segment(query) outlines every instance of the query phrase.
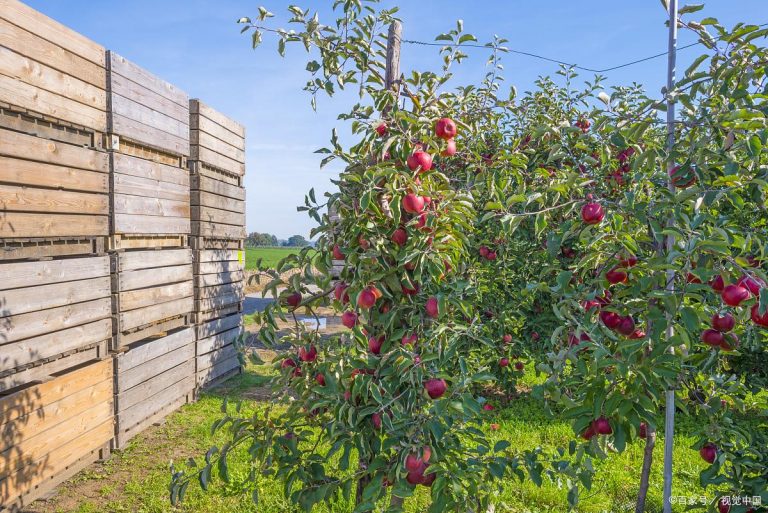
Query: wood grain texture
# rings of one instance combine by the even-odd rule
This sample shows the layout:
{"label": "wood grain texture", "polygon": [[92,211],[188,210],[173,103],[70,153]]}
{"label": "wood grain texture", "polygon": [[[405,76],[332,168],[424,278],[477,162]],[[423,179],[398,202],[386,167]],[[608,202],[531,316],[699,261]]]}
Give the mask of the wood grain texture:
{"label": "wood grain texture", "polygon": [[242,315],[230,315],[200,324],[195,327],[197,340],[203,339],[234,328],[242,325]]}
{"label": "wood grain texture", "polygon": [[0,156],[4,156],[30,160],[74,168],[105,173],[109,173],[109,162],[107,153],[36,137],[0,128]]}
{"label": "wood grain texture", "polygon": [[212,336],[197,340],[197,355],[202,355],[214,351],[218,351],[232,344],[242,332],[240,327],[236,327],[226,331],[222,332]]}
{"label": "wood grain texture", "polygon": [[207,287],[197,288],[195,292],[196,299],[211,299],[232,294],[242,297],[243,296],[244,286],[243,282],[234,282],[226,284],[216,285]]}
{"label": "wood grain texture", "polygon": [[190,206],[188,201],[178,201],[166,199],[150,198],[138,196],[115,194],[113,201],[114,214],[130,214],[148,216],[173,217],[190,218]]}
{"label": "wood grain texture", "polygon": [[96,172],[8,157],[0,156],[0,182],[21,186],[42,187],[57,189],[106,194],[109,190],[109,182],[107,173]]}
{"label": "wood grain texture", "polygon": [[132,438],[150,426],[161,421],[171,413],[178,409],[192,398],[192,389],[182,394],[177,398],[168,403],[155,413],[147,417],[137,424],[130,426],[129,419],[125,419],[120,417],[116,418],[117,427],[115,435],[115,443],[117,448],[123,449]]}
{"label": "wood grain texture", "polygon": [[128,351],[116,355],[115,360],[116,372],[119,376],[147,361],[154,359],[184,346],[191,345],[194,341],[194,331],[191,327],[176,331],[166,336],[132,345]]}
{"label": "wood grain texture", "polygon": [[61,191],[53,191],[46,189],[39,189],[20,186],[0,184],[0,210],[51,213],[109,215],[109,205],[108,196],[104,194],[93,194],[81,192]]}
{"label": "wood grain texture", "polygon": [[245,163],[245,151],[202,130],[191,129],[190,134],[190,144],[202,146],[233,160],[241,163]]}
{"label": "wood grain texture", "polygon": [[88,236],[106,236],[109,232],[108,216],[59,214],[54,215],[39,213],[13,212],[0,212],[0,238],[65,237]]}
{"label": "wood grain texture", "polygon": [[[105,297],[96,300],[56,307],[3,318],[0,322],[3,328],[3,343],[12,342],[59,331],[111,316],[112,312],[112,301],[110,297]],[[5,310],[3,305],[0,309],[0,315]],[[4,294],[0,293],[0,299]]]}
{"label": "wood grain texture", "polygon": [[177,120],[161,112],[152,109],[139,103],[131,98],[127,98],[118,94],[113,91],[110,95],[111,114],[114,116],[121,116],[151,127],[179,138],[189,140],[189,128],[187,123],[182,121]]}
{"label": "wood grain texture", "polygon": [[202,161],[212,166],[234,174],[238,176],[243,176],[245,173],[245,164],[229,158],[203,146],[191,146],[189,155],[191,159]]}
{"label": "wood grain texture", "polygon": [[203,116],[192,114],[190,116],[190,129],[204,132],[240,150],[245,150],[245,139],[242,137],[230,131],[213,121]]}
{"label": "wood grain texture", "polygon": [[236,370],[240,370],[241,365],[237,355],[223,360],[218,360],[212,365],[210,367],[197,369],[197,380],[198,386],[203,386],[216,380],[216,379],[231,373]]}
{"label": "wood grain texture", "polygon": [[244,227],[245,223],[245,214],[218,209],[210,207],[199,206],[191,207],[191,217],[193,221],[201,221],[208,222],[231,225],[239,227]]}
{"label": "wood grain texture", "polygon": [[198,250],[194,252],[194,260],[196,264],[215,262],[238,262],[240,257],[239,255],[240,250],[221,248],[223,249],[212,249]]}
{"label": "wood grain texture", "polygon": [[232,261],[213,261],[196,264],[195,269],[196,274],[212,274],[226,272],[234,272],[243,270],[243,266],[237,259]]}
{"label": "wood grain texture", "polygon": [[117,73],[110,73],[110,80],[111,91],[119,95],[130,99],[155,111],[160,112],[172,118],[185,124],[189,124],[189,113],[187,108],[156,92]]}
{"label": "wood grain texture", "polygon": [[125,312],[133,310],[188,297],[193,296],[193,285],[191,281],[177,283],[123,292],[119,292],[119,305],[122,312]]}
{"label": "wood grain texture", "polygon": [[114,233],[119,234],[191,234],[190,218],[186,217],[173,217],[151,216],[128,214],[114,214]]}
{"label": "wood grain texture", "polygon": [[195,374],[195,363],[192,358],[180,364],[167,370],[117,395],[116,412],[119,414],[145,401],[165,389]]}
{"label": "wood grain texture", "polygon": [[111,153],[112,167],[114,173],[144,178],[150,180],[178,185],[188,188],[190,184],[190,179],[188,170],[178,167],[168,165],[146,159],[120,153]]}
{"label": "wood grain texture", "polygon": [[210,207],[227,211],[243,213],[245,212],[245,202],[243,201],[202,191],[191,191],[191,204],[194,206]]}
{"label": "wood grain texture", "polygon": [[115,393],[121,394],[128,390],[145,382],[172,368],[194,359],[195,349],[193,344],[188,344],[148,361],[144,362],[140,365],[123,372],[117,371],[116,386]]}
{"label": "wood grain texture", "polygon": [[168,249],[124,252],[116,254],[116,269],[120,272],[188,264],[192,262],[192,250],[185,248],[179,249]]}
{"label": "wood grain texture", "polygon": [[120,75],[153,92],[176,103],[183,108],[188,109],[189,105],[188,95],[175,86],[165,81],[143,68],[116,53],[112,51],[108,51],[107,56],[109,67],[111,73]]}
{"label": "wood grain texture", "polygon": [[241,138],[245,138],[245,130],[244,126],[210,107],[198,99],[193,99],[189,101],[190,114],[203,116],[216,123]]}
{"label": "wood grain texture", "polygon": [[126,291],[155,286],[161,284],[189,281],[192,279],[192,267],[190,263],[187,265],[173,266],[163,267],[159,269],[145,269],[141,270],[124,272],[119,275],[115,289],[118,292]]}
{"label": "wood grain texture", "polygon": [[193,311],[193,297],[184,298],[131,311],[118,313],[119,330],[123,332],[158,322],[171,317],[187,315]]}
{"label": "wood grain texture", "polygon": [[180,137],[132,119],[122,115],[116,114],[110,112],[108,118],[108,131],[127,138],[137,143],[144,145],[177,155],[185,156],[189,155],[189,149],[188,135],[185,137]]}
{"label": "wood grain texture", "polygon": [[39,383],[50,379],[51,376],[64,372],[85,364],[104,358],[108,350],[108,345],[106,341],[96,346],[78,351],[63,357],[51,360],[47,362],[20,370],[17,370],[0,378],[0,392],[6,392],[12,389],[17,389],[28,386],[33,383]]}
{"label": "wood grain texture", "polygon": [[114,190],[115,194],[120,194],[172,200],[182,202],[189,201],[189,190],[187,186],[157,180],[115,173],[114,178]]}
{"label": "wood grain texture", "polygon": [[197,174],[191,175],[191,181],[190,185],[192,190],[196,190],[207,193],[222,196],[236,200],[245,200],[245,189],[237,185],[233,185],[224,181],[213,178],[209,176]]}
{"label": "wood grain texture", "polygon": [[240,282],[244,281],[244,273],[241,271],[236,271],[234,272],[225,272],[213,274],[201,275],[196,275],[194,279],[196,287],[208,287],[216,285],[221,285],[229,283]]}
{"label": "wood grain texture", "polygon": [[68,281],[73,281],[90,278],[109,276],[110,272],[109,256],[99,256],[60,260],[8,263],[0,265],[0,290],[45,285]]}
{"label": "wood grain texture", "polygon": [[203,237],[214,238],[244,239],[246,235],[245,231],[245,227],[241,227],[216,223],[207,221],[192,221],[192,234]]}
{"label": "wood grain texture", "polygon": [[110,296],[110,277],[97,278],[45,285],[7,290],[0,293],[0,298],[3,302],[3,306],[0,310],[0,318],[8,317],[51,308],[85,302]]}
{"label": "wood grain texture", "polygon": [[198,355],[196,359],[197,363],[197,369],[202,370],[207,369],[215,365],[217,362],[227,360],[234,357],[237,357],[237,350],[232,344],[219,350],[207,353],[202,355]]}

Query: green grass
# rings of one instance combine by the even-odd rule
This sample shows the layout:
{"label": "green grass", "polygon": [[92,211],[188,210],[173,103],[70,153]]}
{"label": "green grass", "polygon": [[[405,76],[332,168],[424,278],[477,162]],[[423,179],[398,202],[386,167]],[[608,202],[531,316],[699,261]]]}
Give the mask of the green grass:
{"label": "green grass", "polygon": [[[221,445],[227,438],[223,435],[210,436],[210,425],[221,416],[220,408],[223,396],[235,401],[248,396],[248,392],[263,384],[272,369],[263,366],[249,368],[246,373],[229,381],[224,388],[202,396],[198,402],[188,405],[169,417],[164,425],[139,435],[122,453],[116,455],[96,471],[87,472],[62,490],[61,495],[72,494],[77,504],[76,512],[138,512],[155,513],[177,511],[205,513],[223,511],[239,513],[257,511],[267,513],[299,512],[282,496],[282,484],[266,477],[259,483],[260,505],[254,509],[250,496],[239,484],[248,473],[248,460],[244,452],[234,452],[229,459],[232,482],[226,485],[217,479],[206,494],[194,483],[190,486],[184,504],[175,510],[168,504],[169,461],[174,458],[181,467],[190,456],[199,460],[211,445]],[[584,491],[577,511],[591,513],[633,511],[632,502],[637,489],[643,449],[642,443],[634,443],[622,454],[611,453],[607,460],[597,462],[595,480],[591,491]],[[501,429],[491,433],[493,440],[509,440],[516,449],[565,446],[574,438],[569,424],[561,420],[547,418],[535,400],[523,395],[508,408],[498,410],[489,415],[488,422],[498,423]],[[545,480],[543,486],[507,480],[495,501],[498,512],[523,513],[566,512],[567,490]],[[713,496],[712,491],[704,492],[698,485],[698,474],[705,465],[696,451],[689,448],[695,442],[691,435],[696,420],[682,418],[678,424],[675,440],[675,476],[673,496]],[[663,439],[661,435],[657,441],[647,511],[661,512],[662,455]],[[420,488],[414,497],[406,501],[406,511],[415,513],[426,509],[428,491]],[[320,504],[312,511],[322,513],[346,512],[352,509],[348,504]],[[78,481],[99,479],[95,493],[85,494],[77,489]],[[244,399],[242,414],[247,415],[264,407],[265,403]],[[54,509],[50,511],[72,511],[72,509]]]}
{"label": "green grass", "polygon": [[256,269],[257,265],[256,264],[258,259],[262,257],[262,264],[273,268],[281,259],[291,254],[298,252],[299,248],[267,247],[259,247],[257,248],[246,248],[245,262],[246,270],[251,270]]}

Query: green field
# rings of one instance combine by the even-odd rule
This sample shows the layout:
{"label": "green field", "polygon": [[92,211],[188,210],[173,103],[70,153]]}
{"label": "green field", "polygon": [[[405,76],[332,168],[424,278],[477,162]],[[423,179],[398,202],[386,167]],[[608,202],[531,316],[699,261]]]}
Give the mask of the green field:
{"label": "green field", "polygon": [[260,247],[256,248],[246,248],[246,270],[252,270],[257,268],[257,261],[259,258],[263,259],[262,264],[272,267],[276,265],[281,259],[289,255],[298,252],[299,248],[289,247],[291,248],[277,247]]}
{"label": "green field", "polygon": [[[187,405],[169,417],[162,426],[153,427],[136,437],[125,450],[116,454],[105,463],[93,466],[63,486],[55,499],[45,502],[36,512],[42,513],[75,512],[81,513],[142,511],[146,513],[179,512],[213,513],[223,511],[242,513],[257,511],[267,513],[299,512],[282,495],[282,484],[271,478],[262,478],[259,483],[260,505],[256,508],[242,483],[250,469],[245,451],[233,451],[229,458],[231,482],[226,485],[218,478],[206,494],[193,482],[182,507],[172,508],[168,502],[169,464],[171,460],[182,466],[189,457],[195,457],[199,463],[206,450],[213,444],[220,446],[226,439],[221,433],[211,437],[210,425],[221,417],[220,406],[224,396],[232,402],[243,400],[243,416],[265,408],[262,384],[271,370],[269,366],[250,366],[246,373],[231,380],[223,387],[202,395],[198,402]],[[559,418],[547,419],[537,401],[524,393],[508,407],[489,413],[487,422],[499,423],[499,430],[491,434],[493,440],[507,439],[517,449],[540,447],[549,448],[566,445],[574,436],[568,423]],[[629,511],[637,490],[643,445],[634,442],[623,454],[611,453],[606,460],[598,462],[592,490],[584,493],[576,511],[593,513]],[[495,500],[498,512],[522,513],[565,512],[567,490],[549,481],[538,487],[528,481],[523,483],[507,479]],[[715,496],[712,490],[703,491],[698,484],[698,474],[706,465],[691,447],[695,439],[692,434],[696,419],[682,418],[675,436],[675,476],[673,496]],[[662,454],[663,436],[659,437],[655,454],[647,512],[661,512]],[[406,501],[405,511],[409,513],[424,512],[428,491],[420,487],[414,497]],[[348,513],[353,509],[349,504],[319,504],[313,513]],[[529,386],[537,381],[529,368],[525,380]],[[675,506],[674,511],[683,511],[683,507]]]}

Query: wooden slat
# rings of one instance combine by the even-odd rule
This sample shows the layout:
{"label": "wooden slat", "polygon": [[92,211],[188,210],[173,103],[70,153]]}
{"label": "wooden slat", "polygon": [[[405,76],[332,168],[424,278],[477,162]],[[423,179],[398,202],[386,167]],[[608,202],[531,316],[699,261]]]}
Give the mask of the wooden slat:
{"label": "wooden slat", "polygon": [[104,360],[76,369],[44,383],[34,385],[8,395],[0,397],[0,426],[21,418],[38,408],[43,400],[48,404],[58,401],[80,390],[86,389],[102,381],[111,379],[113,366],[111,360]]}
{"label": "wooden slat", "polygon": [[192,312],[193,306],[193,299],[191,297],[181,299],[160,304],[127,312],[120,312],[118,315],[120,330],[125,331],[139,327],[179,315],[185,315]]}
{"label": "wooden slat", "polygon": [[215,122],[241,138],[245,138],[245,129],[242,125],[213,109],[198,99],[192,99],[189,103],[190,113],[203,116]]}
{"label": "wooden slat", "polygon": [[186,393],[182,394],[176,399],[167,404],[158,411],[136,424],[126,428],[129,419],[125,419],[117,418],[117,427],[115,439],[116,448],[123,449],[132,438],[150,426],[159,422],[173,412],[188,402],[188,398],[190,398],[192,390],[190,388]]}
{"label": "wooden slat", "polygon": [[186,247],[179,249],[171,249],[123,252],[117,254],[117,263],[116,267],[119,272],[160,267],[188,264],[192,262],[192,251]]}
{"label": "wooden slat", "polygon": [[102,132],[106,126],[106,113],[78,103],[53,93],[38,88],[8,76],[0,74],[0,101],[2,101],[32,109],[41,114],[59,119],[64,121],[78,124]]}
{"label": "wooden slat", "polygon": [[109,193],[109,179],[106,173],[93,172],[84,170],[14,158],[0,156],[0,181],[10,184],[89,192],[94,193]]}
{"label": "wooden slat", "polygon": [[109,257],[105,256],[59,260],[10,263],[0,265],[0,290],[44,285],[68,281],[72,281],[110,275]]}
{"label": "wooden slat", "polygon": [[153,92],[173,101],[184,108],[189,108],[188,99],[188,95],[173,85],[163,80],[137,65],[112,51],[108,51],[108,57],[110,72],[121,75]]}
{"label": "wooden slat", "polygon": [[122,194],[172,200],[184,202],[189,200],[189,190],[187,186],[151,179],[115,173],[113,178],[114,182],[114,192],[117,194]]}
{"label": "wooden slat", "polygon": [[233,282],[231,283],[199,288],[195,290],[196,299],[209,299],[232,294],[242,297],[243,295],[244,286],[243,282]]}
{"label": "wooden slat", "polygon": [[191,204],[194,206],[203,206],[235,212],[244,213],[245,211],[245,202],[241,200],[237,200],[227,197],[202,191],[191,191]]}
{"label": "wooden slat", "polygon": [[0,210],[74,214],[94,214],[109,215],[108,195],[65,191],[56,191],[18,186],[0,184]]}
{"label": "wooden slat", "polygon": [[54,215],[37,213],[5,212],[0,214],[0,237],[11,238],[51,237],[88,236],[106,236],[109,231],[108,216],[58,214]]}
{"label": "wooden slat", "polygon": [[145,342],[132,347],[126,352],[117,355],[115,359],[116,365],[116,371],[118,376],[123,375],[128,371],[150,360],[152,360],[172,351],[193,343],[194,339],[194,331],[190,328],[186,328],[163,337]]}
{"label": "wooden slat", "polygon": [[107,354],[108,348],[108,342],[106,341],[95,346],[75,352],[63,357],[51,360],[35,366],[19,370],[0,378],[0,392],[6,392],[12,389],[17,389],[21,387],[28,387],[31,383],[42,382],[50,379],[53,375],[70,370],[78,366],[90,363],[103,358]]}
{"label": "wooden slat", "polygon": [[172,283],[191,280],[192,276],[192,267],[190,263],[188,265],[164,267],[160,269],[148,269],[125,272],[119,276],[117,290],[119,292],[154,286],[161,284]]}
{"label": "wooden slat", "polygon": [[184,107],[173,101],[117,73],[110,73],[110,80],[111,91],[117,94],[130,99],[143,105],[151,109],[162,113],[185,124],[189,124],[189,115],[188,108]]}
{"label": "wooden slat", "polygon": [[202,131],[241,150],[245,150],[245,139],[242,137],[231,132],[225,128],[206,117],[192,114],[190,117],[190,129]]}
{"label": "wooden slat", "polygon": [[[0,346],[0,372],[6,371],[30,364],[107,340],[112,337],[112,318],[106,318],[95,322],[11,343]],[[0,335],[0,344],[5,342]]]}
{"label": "wooden slat", "polygon": [[179,185],[188,188],[190,184],[190,180],[188,170],[121,153],[112,153],[112,168],[115,173],[143,178],[156,181]]}
{"label": "wooden slat", "polygon": [[31,160],[75,168],[108,173],[109,165],[107,152],[101,152],[78,146],[57,142],[3,129],[0,129],[0,155]]}
{"label": "wooden slat", "polygon": [[197,369],[200,370],[209,368],[216,364],[219,361],[223,361],[237,356],[237,349],[232,345],[228,345],[220,350],[207,353],[202,355],[198,355],[196,359],[197,361]]}
{"label": "wooden slat", "polygon": [[124,97],[112,91],[110,95],[111,112],[113,116],[121,116],[138,122],[174,136],[188,141],[189,135],[189,130],[188,123],[183,121],[179,121],[161,112],[153,110],[139,103],[133,99]]}
{"label": "wooden slat", "polygon": [[80,325],[110,316],[112,312],[112,302],[110,297],[104,297],[103,299],[75,304],[68,304],[64,306],[3,318],[2,323],[4,342],[11,342],[45,334],[69,328]]}
{"label": "wooden slat", "polygon": [[196,263],[223,262],[231,261],[232,262],[238,262],[240,259],[240,254],[241,250],[233,249],[227,249],[223,248],[221,249],[213,249],[199,250],[195,251],[194,258]]}
{"label": "wooden slat", "polygon": [[221,169],[212,167],[204,162],[193,160],[189,160],[190,173],[194,176],[204,176],[237,187],[243,187],[243,176],[233,172],[222,171]]}
{"label": "wooden slat", "polygon": [[115,214],[132,214],[153,216],[190,218],[190,206],[188,201],[174,201],[174,200],[115,194],[113,202]]}
{"label": "wooden slat", "polygon": [[191,215],[193,220],[233,225],[239,227],[244,227],[245,223],[245,214],[207,207],[196,206],[191,208]]}
{"label": "wooden slat", "polygon": [[227,331],[219,333],[215,335],[197,340],[197,355],[202,355],[210,352],[219,350],[234,343],[234,342],[241,333],[241,327],[237,327]]}
{"label": "wooden slat", "polygon": [[195,364],[194,359],[189,359],[182,363],[169,369],[164,371],[160,374],[145,381],[121,393],[117,397],[116,412],[118,415],[135,406],[143,402],[165,389],[193,375],[195,371]]}
{"label": "wooden slat", "polygon": [[240,326],[242,322],[242,315],[230,315],[225,317],[213,320],[199,325],[195,327],[197,339],[203,339],[234,328]]}
{"label": "wooden slat", "polygon": [[106,277],[97,278],[33,287],[28,287],[3,291],[0,296],[3,301],[3,306],[0,310],[0,318],[12,316],[77,303],[88,301],[109,296],[110,292],[110,279]]}
{"label": "wooden slat", "polygon": [[111,114],[108,118],[108,130],[111,132],[152,148],[155,148],[175,154],[185,156],[189,154],[189,147],[188,136],[184,137],[179,137],[121,115]]}
{"label": "wooden slat", "polygon": [[237,271],[233,272],[226,272],[213,274],[199,275],[195,275],[195,287],[207,287],[229,283],[238,282],[242,282],[244,279],[244,273],[241,271]]}
{"label": "wooden slat", "polygon": [[127,214],[116,214],[114,217],[114,232],[117,234],[189,234],[191,230],[189,218],[183,217],[172,217],[150,216]]}
{"label": "wooden slat", "polygon": [[214,194],[237,200],[245,200],[245,189],[239,186],[230,184],[226,182],[212,178],[209,176],[197,174],[191,175],[191,181],[190,185],[192,189]]}
{"label": "wooden slat", "polygon": [[192,233],[199,236],[211,238],[221,238],[244,239],[246,235],[244,227],[233,226],[204,221],[192,221]]}
{"label": "wooden slat", "polygon": [[195,351],[194,344],[187,344],[151,360],[146,361],[141,364],[123,372],[117,371],[116,388],[115,393],[120,394],[151,379],[167,370],[182,364],[194,358]]}
{"label": "wooden slat", "polygon": [[196,273],[201,274],[215,274],[225,272],[235,272],[243,270],[243,266],[239,261],[236,260],[232,261],[221,261],[205,262],[196,264]]}
{"label": "wooden slat", "polygon": [[201,146],[190,146],[190,158],[196,160],[200,160],[210,165],[232,173],[241,176],[245,174],[245,164],[241,163]]}
{"label": "wooden slat", "polygon": [[190,144],[203,146],[230,159],[234,160],[241,163],[245,163],[245,152],[242,150],[203,131],[192,129],[190,132]]}
{"label": "wooden slat", "polygon": [[105,49],[89,39],[66,26],[50,18],[17,0],[0,0],[0,17],[18,26],[35,33],[49,41],[55,42],[59,46],[100,66],[105,67]]}
{"label": "wooden slat", "polygon": [[175,300],[191,296],[193,293],[193,285],[191,281],[123,292],[119,293],[119,303],[121,311],[125,312]]}
{"label": "wooden slat", "polygon": [[[29,58],[84,81],[91,85],[102,89],[106,88],[106,70],[103,64],[96,64],[37,35],[36,28],[23,29],[3,19],[0,19],[0,46],[9,48]],[[0,16],[4,15],[0,7]]]}
{"label": "wooden slat", "polygon": [[230,294],[221,295],[214,298],[195,300],[195,311],[202,312],[211,310],[240,302],[244,298],[239,294],[232,293]]}
{"label": "wooden slat", "polygon": [[185,396],[193,390],[194,386],[194,376],[190,375],[153,395],[125,410],[118,413],[117,416],[119,428],[129,427],[139,423],[146,418],[161,410],[168,404],[182,396]]}
{"label": "wooden slat", "polygon": [[218,360],[211,367],[198,369],[197,376],[197,382],[199,386],[203,386],[237,369],[239,370],[241,364],[237,356],[236,356],[223,360]]}

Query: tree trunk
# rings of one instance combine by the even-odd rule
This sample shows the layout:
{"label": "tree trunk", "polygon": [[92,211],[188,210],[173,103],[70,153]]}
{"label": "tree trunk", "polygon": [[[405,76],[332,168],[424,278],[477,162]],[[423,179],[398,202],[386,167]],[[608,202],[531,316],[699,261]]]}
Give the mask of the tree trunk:
{"label": "tree trunk", "polygon": [[635,513],[645,513],[645,504],[649,486],[650,472],[652,465],[653,455],[656,439],[656,430],[648,426],[647,431],[641,476],[637,502],[636,504]]}
{"label": "tree trunk", "polygon": [[[366,487],[370,482],[371,478],[369,473],[366,472],[363,476],[360,477],[357,484],[355,500],[355,505],[357,506],[363,502],[363,492]],[[364,471],[368,469],[368,462],[363,459],[359,459],[359,468]]]}

